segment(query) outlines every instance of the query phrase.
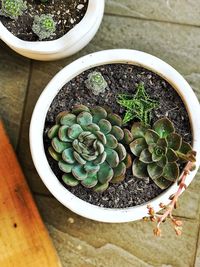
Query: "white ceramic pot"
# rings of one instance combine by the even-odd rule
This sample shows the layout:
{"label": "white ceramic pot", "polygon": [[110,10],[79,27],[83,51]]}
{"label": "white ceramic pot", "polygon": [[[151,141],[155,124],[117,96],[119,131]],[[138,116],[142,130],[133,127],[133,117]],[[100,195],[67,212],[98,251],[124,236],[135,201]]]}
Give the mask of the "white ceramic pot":
{"label": "white ceramic pot", "polygon": [[[200,108],[198,100],[190,86],[182,76],[172,67],[163,61],[151,55],[138,51],[121,49],[119,50],[110,50],[98,52],[85,56],[75,61],[60,71],[50,82],[44,90],[39,99],[35,107],[32,117],[30,128],[30,144],[32,156],[35,166],[42,180],[51,193],[65,206],[79,215],[95,220],[105,222],[113,222],[115,223],[132,221],[140,219],[147,215],[147,204],[151,204],[155,211],[160,211],[159,203],[163,203],[167,205],[169,202],[169,197],[176,192],[178,188],[177,183],[174,184],[164,192],[157,197],[145,204],[138,206],[122,209],[112,209],[99,207],[88,203],[80,199],[71,193],[62,185],[54,174],[50,167],[45,154],[43,142],[43,133],[45,120],[47,112],[52,101],[61,88],[68,82],[76,76],[88,69],[99,65],[117,63],[125,63],[138,65],[157,73],[170,83],[180,96],[184,102],[189,115],[191,125],[193,134],[193,147],[196,152],[197,150],[197,160],[196,164],[199,168],[200,160]],[[197,172],[197,169],[189,174],[186,180],[186,185],[189,185]]]}
{"label": "white ceramic pot", "polygon": [[47,41],[25,41],[18,38],[8,31],[6,27],[0,22],[0,39],[6,43],[9,47],[18,53],[26,57],[38,60],[55,60],[73,55],[79,51],[89,43],[96,33],[101,23],[104,11],[105,0],[89,0],[87,12],[83,18],[76,26],[63,36],[57,40]]}

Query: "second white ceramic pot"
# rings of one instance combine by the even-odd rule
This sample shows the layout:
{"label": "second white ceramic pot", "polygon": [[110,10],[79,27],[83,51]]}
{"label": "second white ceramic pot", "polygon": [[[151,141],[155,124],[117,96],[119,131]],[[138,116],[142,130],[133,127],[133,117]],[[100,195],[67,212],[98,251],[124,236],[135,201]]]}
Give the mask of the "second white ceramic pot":
{"label": "second white ceramic pot", "polygon": [[189,116],[193,135],[193,148],[197,153],[196,170],[190,173],[186,180],[187,187],[194,178],[200,163],[200,108],[198,100],[190,86],[182,76],[172,67],[163,61],[156,57],[139,51],[120,49],[122,50],[109,50],[94,53],[81,58],[75,61],[60,71],[50,82],[44,90],[39,99],[35,107],[32,117],[30,128],[30,146],[33,160],[36,168],[42,180],[51,193],[65,206],[76,213],[87,218],[103,222],[110,222],[117,223],[133,221],[148,216],[147,204],[151,204],[157,213],[160,209],[159,203],[162,203],[166,205],[170,202],[169,197],[177,191],[178,187],[177,183],[175,183],[157,197],[142,205],[123,209],[116,209],[104,208],[93,205],[80,199],[67,190],[59,181],[50,167],[45,154],[43,140],[43,135],[44,125],[47,113],[52,101],[61,88],[72,79],[84,71],[93,67],[106,64],[123,63],[137,65],[141,66],[158,74],[171,84],[183,100]]}
{"label": "second white ceramic pot", "polygon": [[73,55],[79,51],[83,48],[89,43],[96,33],[99,27],[103,17],[104,11],[105,0],[89,0],[88,7],[85,15],[81,21],[65,35],[58,39],[50,41],[25,41],[18,38],[8,31],[6,27],[0,22],[0,39],[6,43],[9,47],[18,53],[26,57],[33,59],[46,61],[51,60],[55,60]]}

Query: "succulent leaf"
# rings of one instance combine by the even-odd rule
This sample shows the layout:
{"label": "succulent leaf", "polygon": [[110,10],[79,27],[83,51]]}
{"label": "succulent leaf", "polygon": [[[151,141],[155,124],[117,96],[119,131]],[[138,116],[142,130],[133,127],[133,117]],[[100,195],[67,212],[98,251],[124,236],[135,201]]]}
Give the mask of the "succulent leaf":
{"label": "succulent leaf", "polygon": [[72,169],[72,173],[75,178],[80,181],[82,181],[87,178],[87,175],[88,177],[86,170],[85,172],[84,166],[80,165],[75,165]]}
{"label": "succulent leaf", "polygon": [[112,125],[111,124],[108,120],[104,119],[101,119],[98,124],[100,128],[99,130],[103,133],[106,134],[110,133],[111,129],[112,129]]}
{"label": "succulent leaf", "polygon": [[64,174],[62,177],[63,182],[69,186],[73,187],[78,185],[79,183],[79,181],[75,178],[74,177],[71,173],[67,173],[69,174]]}
{"label": "succulent leaf", "polygon": [[106,160],[111,167],[114,168],[118,166],[119,162],[119,158],[118,153],[114,150],[109,148],[105,148],[107,149],[105,150],[107,155]]}
{"label": "succulent leaf", "polygon": [[58,161],[62,159],[61,155],[54,150],[53,147],[49,147],[48,150],[49,153],[54,160]]}
{"label": "succulent leaf", "polygon": [[81,185],[99,192],[106,190],[113,178],[114,183],[121,182],[125,177],[126,168],[130,167],[132,163],[131,156],[127,152],[124,145],[122,143],[126,144],[132,142],[132,135],[129,130],[126,129],[122,130],[120,126],[122,122],[121,118],[117,115],[110,112],[109,113],[103,108],[98,106],[96,107],[89,108],[83,105],[77,105],[72,108],[72,112],[66,111],[62,112],[57,115],[55,125],[49,130],[48,135],[49,139],[51,139],[51,146],[48,151],[54,160],[58,161],[58,167],[64,174],[62,178],[65,184],[70,186],[74,186],[81,183]]}
{"label": "succulent leaf", "polygon": [[111,181],[111,183],[118,183],[124,180],[125,175],[126,171],[126,166],[124,162],[120,162],[118,166],[112,170],[114,170],[114,175]]}
{"label": "succulent leaf", "polygon": [[51,142],[51,144],[54,150],[58,153],[64,152],[62,151],[65,150],[65,149],[70,147],[70,143],[60,141],[57,137],[54,137]]}
{"label": "succulent leaf", "polygon": [[95,192],[100,193],[105,192],[103,191],[107,190],[108,186],[109,188],[109,183],[107,182],[108,183],[100,184],[102,183],[97,183],[97,184],[93,189]]}
{"label": "succulent leaf", "polygon": [[159,136],[155,131],[148,129],[145,133],[144,137],[146,141],[146,142],[148,145],[153,143],[157,143],[158,139],[159,141]]}
{"label": "succulent leaf", "polygon": [[69,138],[74,140],[75,139],[83,132],[83,130],[79,124],[75,124],[71,126],[70,126],[67,131],[68,131],[68,136]]}
{"label": "succulent leaf", "polygon": [[[182,139],[180,135],[176,133],[172,133],[167,136],[168,147],[174,150],[179,150],[181,146],[182,142]],[[190,150],[192,149],[190,146]]]}
{"label": "succulent leaf", "polygon": [[148,129],[148,128],[139,122],[137,122],[133,124],[131,130],[131,132],[133,139],[141,138],[145,136],[145,134]]}
{"label": "succulent leaf", "polygon": [[149,165],[148,163],[147,169],[149,176],[152,180],[158,179],[158,178],[162,176],[163,172],[163,167],[158,166],[156,163],[150,163]]}
{"label": "succulent leaf", "polygon": [[76,115],[81,113],[82,112],[89,112],[90,111],[88,107],[84,105],[80,105],[82,104],[78,105],[75,105],[72,109],[72,113]]}
{"label": "succulent leaf", "polygon": [[58,125],[54,125],[53,128],[52,126],[48,132],[48,138],[51,139],[57,136],[60,126]]}
{"label": "succulent leaf", "polygon": [[159,188],[164,189],[165,189],[171,185],[171,181],[168,180],[163,177],[159,177],[159,178],[154,180],[154,182]]}
{"label": "succulent leaf", "polygon": [[132,158],[130,154],[127,154],[124,160],[124,162],[126,166],[127,169],[131,167],[132,163]]}
{"label": "succulent leaf", "polygon": [[130,149],[133,154],[138,157],[139,157],[142,151],[148,147],[146,142],[144,138],[138,138],[136,139],[132,142],[130,144]]}
{"label": "succulent leaf", "polygon": [[117,147],[118,143],[117,139],[111,134],[108,134],[106,137],[106,142],[105,146],[111,148],[115,149]]}
{"label": "succulent leaf", "polygon": [[127,153],[125,148],[124,145],[123,145],[119,143],[118,142],[117,148],[116,146],[115,150],[118,154],[120,162],[121,161],[123,161],[126,157]]}
{"label": "succulent leaf", "polygon": [[149,175],[147,171],[147,164],[143,163],[144,162],[138,161],[140,160],[136,158],[133,162],[132,169],[132,171],[133,175],[139,178],[147,178]]}
{"label": "succulent leaf", "polygon": [[71,147],[66,149],[62,152],[62,157],[64,161],[70,164],[76,163],[75,162],[74,153],[72,152],[74,152],[72,148]]}
{"label": "succulent leaf", "polygon": [[122,120],[120,116],[116,114],[112,113],[110,113],[109,115],[108,113],[108,118],[111,123],[111,124],[115,126],[115,125],[121,127],[122,125]]}
{"label": "succulent leaf", "polygon": [[173,149],[169,148],[167,151],[166,155],[168,160],[168,162],[176,162],[178,159],[178,157]]}
{"label": "succulent leaf", "polygon": [[100,168],[100,165],[97,165],[92,162],[87,162],[84,166],[85,171],[88,173],[92,173],[93,174],[98,172]]}
{"label": "succulent leaf", "polygon": [[74,151],[73,153],[74,157],[79,164],[82,165],[86,164],[86,160],[84,160],[80,154],[78,152]]}
{"label": "succulent leaf", "polygon": [[65,125],[70,126],[74,125],[76,122],[76,116],[74,114],[68,113],[67,114],[63,116],[61,114],[60,123],[61,125]]}
{"label": "succulent leaf", "polygon": [[172,123],[169,119],[165,118],[162,118],[155,122],[155,124],[153,126],[153,130],[159,134],[160,138],[166,138],[167,136],[175,131],[174,127]]}
{"label": "succulent leaf", "polygon": [[152,161],[152,155],[149,151],[147,147],[145,150],[144,148],[140,154],[139,160],[142,162],[147,163],[151,163]]}
{"label": "succulent leaf", "polygon": [[124,143],[128,145],[133,141],[133,137],[131,132],[127,129],[124,129]]}
{"label": "succulent leaf", "polygon": [[93,107],[91,110],[91,112],[93,116],[93,123],[98,123],[101,119],[105,119],[107,117],[107,113],[105,109],[99,106],[95,106],[97,107]]}
{"label": "succulent leaf", "polygon": [[73,165],[71,164],[69,164],[62,160],[61,159],[58,163],[58,165],[61,171],[63,171],[65,173],[71,173]]}
{"label": "succulent leaf", "polygon": [[98,173],[97,172],[98,181],[102,184],[106,184],[104,183],[110,182],[110,181],[112,178],[114,174],[114,172],[110,165],[106,162],[105,162],[100,165],[100,169]]}
{"label": "succulent leaf", "polygon": [[115,138],[119,141],[123,139],[124,137],[124,131],[118,126],[115,125],[112,127],[111,134],[115,136]]}
{"label": "succulent leaf", "polygon": [[174,181],[179,177],[179,169],[177,163],[173,162],[171,163],[167,163],[164,168],[163,177],[168,180],[173,182]]}
{"label": "succulent leaf", "polygon": [[82,126],[90,125],[91,124],[93,119],[92,115],[88,112],[81,112],[77,117],[77,123]]}
{"label": "succulent leaf", "polygon": [[89,174],[86,179],[85,179],[82,181],[81,182],[82,185],[87,188],[92,188],[96,186],[98,182],[98,179],[96,174]]}

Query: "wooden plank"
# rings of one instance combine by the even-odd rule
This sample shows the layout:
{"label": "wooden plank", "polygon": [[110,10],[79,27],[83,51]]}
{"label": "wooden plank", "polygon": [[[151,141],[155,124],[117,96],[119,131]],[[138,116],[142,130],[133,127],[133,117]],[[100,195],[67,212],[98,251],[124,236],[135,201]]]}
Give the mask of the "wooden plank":
{"label": "wooden plank", "polygon": [[32,190],[39,193],[49,193],[34,169],[29,150],[29,146],[28,133],[30,120],[33,108],[40,94],[46,85],[56,72],[57,72],[64,66],[80,56],[99,50],[115,48],[126,48],[142,50],[157,56],[169,63],[188,78],[192,85],[194,84],[196,92],[200,92],[199,83],[198,83],[200,75],[200,53],[198,53],[200,40],[200,28],[148,21],[143,21],[129,18],[112,16],[105,16],[101,27],[98,33],[91,43],[83,50],[75,56],[55,62],[33,62],[33,71],[31,77],[30,84],[24,116],[20,138],[18,153],[23,168],[28,177]]}
{"label": "wooden plank", "polygon": [[0,116],[4,119],[5,125],[7,129],[13,145],[16,146],[18,140],[20,124],[22,115],[24,99],[25,97],[29,74],[30,66],[30,60],[24,58],[11,51],[8,47],[1,42],[0,45]]}
{"label": "wooden plank", "polygon": [[1,216],[0,225],[1,232],[0,245],[0,266],[7,267],[11,267],[15,266],[22,267],[61,267],[60,263],[54,248],[43,223],[34,202],[26,182],[15,155],[4,130],[1,121],[0,124],[0,186],[1,190],[0,197],[0,212]]}
{"label": "wooden plank", "polygon": [[132,17],[150,20],[162,21],[166,21],[168,22],[184,24],[200,26],[199,13],[200,15],[200,4],[199,0],[180,0],[182,1],[176,0],[165,0],[167,1],[159,0],[122,0],[124,1],[118,0],[106,0],[106,8],[105,10],[107,14],[112,14]]}

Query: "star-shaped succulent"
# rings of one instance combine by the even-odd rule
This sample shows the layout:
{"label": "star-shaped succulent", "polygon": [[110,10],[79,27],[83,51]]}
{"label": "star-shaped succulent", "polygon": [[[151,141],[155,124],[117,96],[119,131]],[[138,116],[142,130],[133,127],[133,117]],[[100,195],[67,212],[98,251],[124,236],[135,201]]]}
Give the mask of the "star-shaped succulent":
{"label": "star-shaped succulent", "polygon": [[158,103],[154,100],[150,99],[150,98],[145,90],[144,85],[145,84],[141,83],[137,86],[137,90],[135,95],[121,94],[118,95],[117,102],[124,108],[126,112],[124,117],[123,122],[126,123],[136,118],[145,125],[149,125],[151,120],[151,110],[157,107],[158,107]]}

